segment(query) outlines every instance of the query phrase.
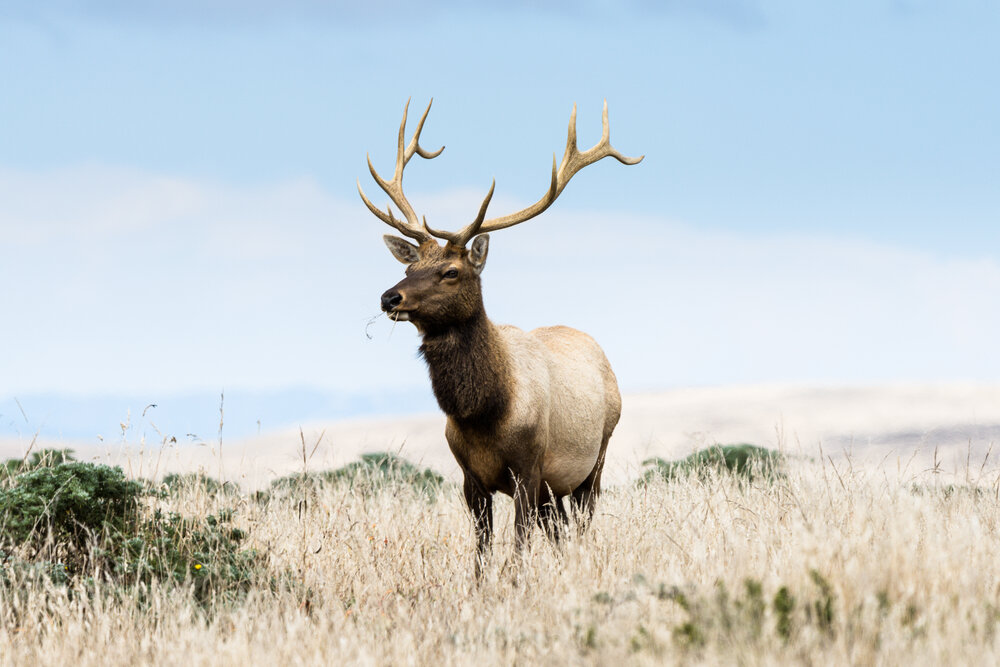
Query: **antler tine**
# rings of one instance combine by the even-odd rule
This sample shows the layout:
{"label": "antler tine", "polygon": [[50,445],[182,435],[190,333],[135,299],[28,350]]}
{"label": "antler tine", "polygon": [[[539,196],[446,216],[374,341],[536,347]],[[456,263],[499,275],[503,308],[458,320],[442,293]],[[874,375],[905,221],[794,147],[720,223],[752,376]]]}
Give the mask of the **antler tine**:
{"label": "antler tine", "polygon": [[574,102],[569,123],[567,137],[567,142],[562,163],[565,165],[570,156],[579,154],[577,141],[576,122],[577,106]]}
{"label": "antler tine", "polygon": [[402,233],[417,240],[424,240],[425,237],[421,236],[415,232],[411,232],[410,228],[401,221],[397,220],[392,214],[391,208],[387,206],[386,212],[381,211],[369,200],[361,188],[359,179],[357,183],[359,193],[367,207],[371,212],[384,222],[394,227]]}
{"label": "antler tine", "polygon": [[433,98],[429,103],[418,124],[410,143],[404,147],[406,125],[410,100],[408,98],[404,111],[398,134],[396,163],[392,180],[388,182],[378,174],[368,155],[368,168],[374,180],[400,210],[406,222],[397,219],[393,216],[390,206],[384,213],[372,204],[366,196],[358,182],[359,193],[369,210],[384,222],[395,228],[402,233],[422,243],[432,238],[424,223],[422,224],[415,211],[403,193],[402,186],[403,169],[415,153],[426,159],[437,157],[444,149],[444,145],[436,151],[428,151],[419,146],[419,137],[430,110]]}
{"label": "antler tine", "polygon": [[476,219],[474,221],[457,232],[438,231],[429,227],[424,218],[424,226],[432,235],[445,240],[454,247],[463,247],[470,239],[478,234],[485,218],[485,215],[495,189],[495,180],[494,178],[491,187],[482,203]]}
{"label": "antler tine", "polygon": [[[411,157],[415,153],[426,159],[431,159],[436,157],[441,154],[445,147],[443,146],[436,151],[427,151],[419,145],[419,138],[434,99],[432,97],[427,108],[419,121],[410,144],[407,148],[406,163]],[[406,113],[404,110],[404,124]],[[399,135],[402,139],[403,134]]]}
{"label": "antler tine", "polygon": [[611,146],[607,104],[605,99],[602,117],[602,138],[595,146],[585,152],[580,152],[577,145],[576,128],[576,104],[573,105],[568,130],[566,147],[562,161],[557,170],[554,155],[552,178],[548,191],[538,202],[513,214],[486,220],[475,233],[484,233],[494,231],[515,225],[535,217],[544,211],[556,200],[573,176],[585,167],[609,156],[626,165],[638,164],[644,157],[631,158],[625,156]]}
{"label": "antler tine", "polygon": [[622,163],[628,165],[634,165],[639,163],[644,159],[644,155],[634,158],[630,158],[623,155],[610,145],[610,129],[608,117],[608,110],[607,99],[604,100],[602,115],[602,138],[598,145],[590,150],[595,150],[600,146],[606,146],[606,156],[610,156]]}

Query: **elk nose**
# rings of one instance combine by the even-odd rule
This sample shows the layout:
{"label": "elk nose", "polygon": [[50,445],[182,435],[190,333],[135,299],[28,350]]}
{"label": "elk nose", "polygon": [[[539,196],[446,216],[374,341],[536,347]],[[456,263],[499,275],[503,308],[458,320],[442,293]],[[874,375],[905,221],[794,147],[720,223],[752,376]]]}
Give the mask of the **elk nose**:
{"label": "elk nose", "polygon": [[381,307],[383,311],[390,312],[402,302],[403,298],[399,292],[393,289],[392,289],[385,292],[381,297]]}

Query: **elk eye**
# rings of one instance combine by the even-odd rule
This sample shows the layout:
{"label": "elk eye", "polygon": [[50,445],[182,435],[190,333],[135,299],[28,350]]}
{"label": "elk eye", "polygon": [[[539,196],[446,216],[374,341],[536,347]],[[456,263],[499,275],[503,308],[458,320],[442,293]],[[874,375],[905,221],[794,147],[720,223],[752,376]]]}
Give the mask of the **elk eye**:
{"label": "elk eye", "polygon": [[458,278],[458,270],[454,268],[451,268],[443,274],[443,278],[448,279]]}

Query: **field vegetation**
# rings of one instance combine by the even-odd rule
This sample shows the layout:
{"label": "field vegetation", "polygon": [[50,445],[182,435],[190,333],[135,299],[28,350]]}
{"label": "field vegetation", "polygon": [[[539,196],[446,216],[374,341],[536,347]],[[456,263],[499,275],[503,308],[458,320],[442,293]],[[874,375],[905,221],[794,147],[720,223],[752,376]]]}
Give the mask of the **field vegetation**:
{"label": "field vegetation", "polygon": [[129,479],[117,468],[75,461],[64,451],[6,463],[0,474],[0,657],[5,664],[537,664],[768,663],[996,663],[1000,638],[1000,501],[995,479],[973,469],[964,479],[943,481],[932,471],[893,471],[827,459],[805,460],[742,446],[707,450],[679,462],[651,460],[636,483],[605,489],[590,530],[553,545],[537,530],[527,553],[514,555],[511,502],[499,501],[497,541],[481,582],[473,576],[474,537],[459,487],[392,455],[370,455],[343,469],[300,472],[255,493],[202,475],[172,476],[158,483]]}

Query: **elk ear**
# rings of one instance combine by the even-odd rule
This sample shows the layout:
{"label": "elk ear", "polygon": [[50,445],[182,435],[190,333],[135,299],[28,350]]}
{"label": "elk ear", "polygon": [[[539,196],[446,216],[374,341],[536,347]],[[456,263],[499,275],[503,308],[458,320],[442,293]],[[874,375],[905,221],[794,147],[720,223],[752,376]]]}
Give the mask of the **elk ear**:
{"label": "elk ear", "polygon": [[418,247],[399,237],[391,235],[384,235],[383,240],[395,258],[405,264],[410,264],[419,260],[419,252]]}
{"label": "elk ear", "polygon": [[468,261],[477,275],[481,273],[484,267],[488,251],[489,239],[489,234],[481,234],[473,240],[468,253]]}

